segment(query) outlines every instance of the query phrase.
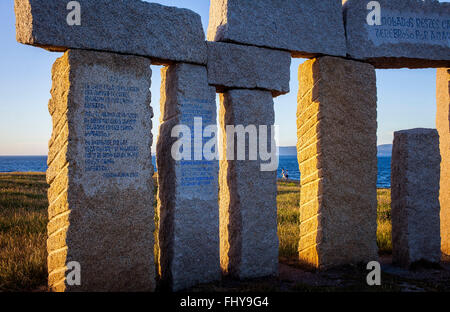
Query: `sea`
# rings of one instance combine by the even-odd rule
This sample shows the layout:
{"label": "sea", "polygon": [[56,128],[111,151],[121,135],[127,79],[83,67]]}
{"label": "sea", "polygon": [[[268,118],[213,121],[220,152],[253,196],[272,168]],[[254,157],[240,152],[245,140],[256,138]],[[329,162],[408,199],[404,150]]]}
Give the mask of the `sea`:
{"label": "sea", "polygon": [[[0,172],[45,172],[47,168],[47,156],[0,156]],[[300,176],[297,158],[295,155],[284,156],[279,156],[278,178],[282,178],[282,171],[283,169],[287,170],[289,179],[300,181]],[[378,177],[377,184],[378,188],[390,188],[391,162],[391,157],[387,156],[382,157],[378,157]],[[153,155],[152,160],[156,169],[156,159]]]}

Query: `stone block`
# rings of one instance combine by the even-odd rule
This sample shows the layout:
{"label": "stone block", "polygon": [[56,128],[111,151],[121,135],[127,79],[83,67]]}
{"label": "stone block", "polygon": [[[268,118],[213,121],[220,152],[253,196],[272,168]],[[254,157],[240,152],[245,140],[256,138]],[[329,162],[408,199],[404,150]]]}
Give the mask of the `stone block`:
{"label": "stone block", "polygon": [[[206,137],[202,139],[201,135],[207,126],[213,125],[216,129],[217,112],[215,101],[216,97],[214,87],[208,85],[206,67],[197,65],[179,63],[162,69],[161,101],[161,124],[157,147],[158,187],[158,210],[160,223],[159,234],[159,251],[161,279],[164,285],[175,291],[185,289],[200,283],[205,283],[220,280],[219,218],[218,195],[218,160],[209,158],[201,152],[204,144],[212,139]],[[183,152],[188,155],[182,159],[171,149],[180,150],[174,146],[179,139],[172,136],[175,126],[185,125],[190,133],[183,133],[189,145],[183,145]],[[194,131],[200,135],[199,147],[195,145]],[[201,124],[194,122],[194,118],[201,118]]]}
{"label": "stone block", "polygon": [[291,51],[294,57],[309,57],[324,54],[339,56],[346,56],[345,35],[343,21],[341,0],[293,0],[289,1],[269,0],[248,1],[232,0],[211,0],[210,13],[210,18],[207,37],[209,41],[231,42]]}
{"label": "stone block", "polygon": [[369,64],[333,57],[322,57],[307,61],[299,67],[299,86],[297,120],[298,150],[298,159],[301,176],[300,223],[299,260],[307,266],[322,269],[347,264],[372,261],[378,259],[376,238],[377,226],[377,103],[375,68]]}
{"label": "stone block", "polygon": [[450,69],[448,68],[437,69],[437,117],[436,124],[440,139],[441,166],[440,179],[440,211],[441,233],[441,239],[442,253],[450,257]]}
{"label": "stone block", "polygon": [[376,68],[396,68],[407,67],[412,68],[445,67],[450,66],[450,3],[441,3],[437,1],[407,0],[379,0],[381,16],[379,25],[369,25],[368,21],[376,20],[370,13],[374,11],[372,7],[368,9],[368,0],[346,0],[344,6],[344,12],[347,40],[347,53],[350,58],[371,62]]}
{"label": "stone block", "polygon": [[440,164],[439,137],[436,129],[413,129],[395,132],[392,158],[391,189],[392,241],[393,249],[393,263],[406,267],[420,261],[425,261],[433,263],[439,263],[441,258],[439,186],[440,174]]}
{"label": "stone block", "polygon": [[[62,123],[66,126],[54,127],[52,137],[56,143],[50,142],[50,155],[55,155],[49,162],[47,176],[50,186],[48,193],[49,209],[48,239],[47,243],[48,257],[49,287],[53,291],[152,291],[155,286],[154,248],[153,170],[151,154],[152,137],[151,133],[153,112],[150,106],[151,97],[149,90],[151,83],[150,61],[146,58],[80,50],[68,50],[54,65],[52,70],[53,84],[49,108],[55,125]],[[77,261],[81,267],[81,285],[71,285],[66,280],[67,263]]]}
{"label": "stone block", "polygon": [[[241,89],[243,90],[231,90],[221,95],[220,123],[223,134],[222,138],[219,182],[220,186],[220,236],[221,266],[224,274],[243,279],[274,275],[278,275],[277,201],[276,171],[262,171],[261,165],[263,161],[258,153],[256,160],[250,160],[250,146],[247,139],[241,152],[245,151],[246,155],[245,160],[238,160],[238,148],[234,149],[236,138],[239,143],[239,135],[227,130],[227,126],[241,126],[246,127],[250,125],[257,127],[265,125],[269,128],[274,124],[274,105],[271,93],[267,91]],[[266,136],[268,140],[273,139],[274,133],[272,132]]]}
{"label": "stone block", "polygon": [[79,0],[81,12],[81,25],[69,25],[67,21],[69,13],[73,11],[66,8],[69,1],[53,0],[15,0],[16,26],[16,36],[19,43],[37,46],[52,51],[64,51],[70,48],[75,49],[97,50],[150,57],[153,63],[169,63],[173,61],[178,61],[206,64],[206,44],[200,16],[190,10],[164,6],[158,4],[145,2],[138,0]]}
{"label": "stone block", "polygon": [[289,87],[291,56],[289,52],[227,43],[217,42],[208,42],[208,80],[210,84],[216,86],[219,92],[223,92],[231,88],[257,89],[270,90],[274,97],[289,92]]}

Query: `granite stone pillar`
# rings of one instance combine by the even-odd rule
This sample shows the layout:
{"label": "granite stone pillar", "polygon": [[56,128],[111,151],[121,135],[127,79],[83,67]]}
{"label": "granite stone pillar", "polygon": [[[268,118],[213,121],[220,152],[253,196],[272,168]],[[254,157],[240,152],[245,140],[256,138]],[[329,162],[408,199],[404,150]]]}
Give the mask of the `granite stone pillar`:
{"label": "granite stone pillar", "polygon": [[392,230],[393,262],[401,266],[408,267],[419,261],[425,261],[433,263],[439,263],[441,258],[440,245],[440,214],[439,194],[440,164],[439,137],[436,129],[414,129],[395,132],[391,168],[391,202]]}
{"label": "granite stone pillar", "polygon": [[450,256],[450,69],[448,68],[437,69],[437,115],[436,124],[440,139],[441,166],[440,179],[440,211],[441,233],[441,249],[443,254]]}
{"label": "granite stone pillar", "polygon": [[[220,236],[221,266],[224,273],[240,278],[250,278],[274,275],[278,273],[277,203],[276,168],[264,167],[261,155],[261,144],[269,148],[264,150],[271,152],[271,143],[274,138],[274,134],[271,127],[274,123],[274,105],[271,91],[236,89],[221,94],[220,121],[222,132],[221,158],[220,165]],[[267,126],[267,137],[263,138],[260,126]],[[251,146],[252,141],[258,145]],[[258,135],[255,142],[255,134]],[[234,126],[234,130],[229,129]]]}
{"label": "granite stone pillar", "polygon": [[321,57],[304,62],[299,68],[298,121],[298,159],[301,177],[300,227],[299,260],[308,266],[321,269],[339,265],[377,260],[376,234],[377,228],[377,136],[377,109],[376,80],[374,67],[368,64],[334,57]]}
{"label": "granite stone pillar", "polygon": [[[161,123],[157,146],[158,190],[159,235],[160,271],[163,284],[175,291],[187,288],[197,284],[210,282],[220,279],[220,272],[218,186],[218,161],[213,148],[205,155],[209,143],[217,142],[217,138],[211,133],[207,133],[207,127],[214,126],[217,134],[215,88],[208,85],[206,66],[179,63],[162,68],[161,105]],[[187,127],[181,134],[176,129],[181,126]]]}
{"label": "granite stone pillar", "polygon": [[[149,89],[151,82],[150,61],[146,58],[80,50],[69,50],[54,64],[52,72],[53,82],[49,109],[53,122],[53,131],[49,146],[47,180],[50,185],[48,193],[49,208],[48,239],[48,281],[51,291],[152,291],[155,285],[154,280],[155,276],[153,248],[154,244],[153,234],[154,228],[153,189],[151,154],[152,137],[151,133],[153,112],[150,106],[151,97]],[[72,272],[72,262],[79,263],[81,284],[75,286],[66,276]]]}

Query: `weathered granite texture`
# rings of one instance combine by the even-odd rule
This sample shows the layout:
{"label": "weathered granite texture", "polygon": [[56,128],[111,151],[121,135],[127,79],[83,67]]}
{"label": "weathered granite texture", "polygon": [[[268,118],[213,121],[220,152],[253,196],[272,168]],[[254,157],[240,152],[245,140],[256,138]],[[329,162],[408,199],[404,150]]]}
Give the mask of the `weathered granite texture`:
{"label": "weathered granite texture", "polygon": [[443,254],[450,256],[450,68],[437,69],[437,118],[436,123],[440,138],[441,167],[440,178],[440,208],[441,236],[441,249]]}
{"label": "weathered granite texture", "polygon": [[[161,94],[161,123],[157,146],[158,186],[158,211],[160,219],[159,238],[160,249],[159,253],[161,278],[165,286],[175,291],[187,288],[196,284],[211,282],[220,279],[219,216],[218,197],[218,160],[208,160],[201,156],[195,160],[194,147],[194,140],[190,140],[194,133],[194,118],[201,117],[202,121],[201,131],[207,126],[212,125],[216,126],[217,113],[215,99],[215,88],[208,85],[206,67],[202,66],[181,63],[163,68],[161,72],[162,77]],[[172,156],[172,148],[179,137],[171,137],[174,127],[181,124],[188,126],[191,133],[185,135],[192,146],[183,146],[184,150],[188,150],[191,160],[178,160]],[[203,138],[204,144],[211,138]]]}
{"label": "weathered granite texture", "polygon": [[[226,132],[227,125],[239,126],[258,125],[266,125],[270,128],[274,121],[274,105],[271,93],[267,91],[247,90],[231,90],[221,95],[220,123],[223,133],[221,150],[220,171],[219,181],[220,185],[220,232],[221,266],[224,273],[240,278],[249,278],[274,275],[278,275],[277,201],[276,171],[261,171],[261,160],[259,155],[256,160],[249,160],[249,146],[246,142],[246,160],[232,160],[237,158],[237,148],[233,152],[227,151],[229,145],[234,146],[234,142],[238,136],[231,132]],[[268,135],[268,141],[274,134]]]}
{"label": "weathered granite texture", "polygon": [[208,80],[210,84],[216,86],[219,92],[223,92],[230,88],[261,89],[272,91],[273,96],[284,94],[289,92],[289,87],[291,56],[289,52],[235,44],[216,42],[208,42]]}
{"label": "weathered granite texture", "polygon": [[440,171],[440,164],[439,137],[437,131],[433,129],[413,129],[395,132],[392,158],[391,189],[392,241],[393,249],[393,262],[399,265],[407,267],[419,261],[427,261],[433,263],[439,263],[441,257],[439,189]]}
{"label": "weathered granite texture", "polygon": [[320,269],[324,269],[345,264],[372,261],[378,259],[376,242],[377,220],[377,135],[377,99],[375,69],[370,64],[332,57],[322,57],[307,61],[299,67],[299,85],[297,118],[298,152],[298,159],[301,175],[300,227],[299,260],[309,266]]}
{"label": "weathered granite texture", "polygon": [[210,18],[207,37],[209,41],[216,41],[231,42],[286,50],[291,51],[294,57],[309,57],[321,54],[326,54],[340,56],[346,56],[346,49],[341,0],[292,0],[288,1],[270,0],[247,1],[235,0],[211,0],[210,13]]}
{"label": "weathered granite texture", "polygon": [[[48,193],[49,207],[48,239],[47,243],[48,257],[49,286],[52,291],[150,291],[155,288],[154,247],[153,233],[154,229],[153,192],[151,153],[152,137],[151,133],[153,112],[150,106],[151,96],[149,90],[151,79],[150,61],[146,58],[80,50],[69,50],[54,64],[52,72],[53,82],[49,109],[53,122],[53,131],[49,146],[47,180],[50,185]],[[66,263],[77,260],[81,266],[81,286],[69,286],[66,281]]]}
{"label": "weathered granite texture", "polygon": [[66,8],[68,1],[52,0],[15,0],[16,24],[16,30],[17,42],[42,47],[51,51],[64,51],[70,48],[107,51],[151,57],[153,63],[168,63],[172,61],[181,61],[202,64],[206,64],[206,44],[200,16],[190,10],[164,6],[157,4],[144,2],[139,0],[78,0],[81,6],[81,26],[69,26],[67,22],[67,15],[71,12]]}
{"label": "weathered granite texture", "polygon": [[379,0],[381,11],[381,25],[369,25],[367,21],[368,15],[372,10],[367,10],[368,0],[347,0],[344,5],[344,13],[347,41],[347,53],[350,58],[368,61],[378,68],[397,68],[406,67],[415,68],[438,67],[450,67],[450,3],[440,3],[436,1],[406,0]]}

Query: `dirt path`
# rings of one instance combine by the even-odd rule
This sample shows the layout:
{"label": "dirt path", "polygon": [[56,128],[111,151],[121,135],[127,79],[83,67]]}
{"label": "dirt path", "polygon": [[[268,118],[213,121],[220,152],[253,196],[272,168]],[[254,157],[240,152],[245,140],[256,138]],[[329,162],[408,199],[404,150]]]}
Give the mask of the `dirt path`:
{"label": "dirt path", "polygon": [[444,262],[439,268],[427,267],[419,267],[412,270],[407,270],[393,266],[391,256],[381,256],[380,261],[382,271],[381,286],[368,286],[366,280],[369,271],[363,266],[345,266],[321,272],[306,270],[291,262],[287,263],[280,263],[279,272],[279,276],[277,277],[244,280],[240,281],[229,278],[225,278],[220,282],[202,285],[190,289],[187,291],[232,292],[249,292],[253,291],[260,292],[328,292],[341,291],[410,292],[419,292],[450,291],[450,262]]}

